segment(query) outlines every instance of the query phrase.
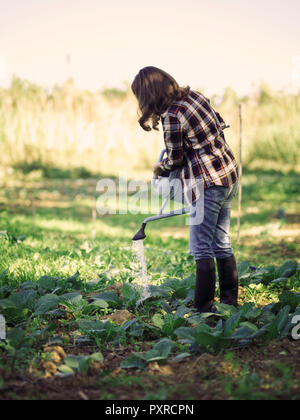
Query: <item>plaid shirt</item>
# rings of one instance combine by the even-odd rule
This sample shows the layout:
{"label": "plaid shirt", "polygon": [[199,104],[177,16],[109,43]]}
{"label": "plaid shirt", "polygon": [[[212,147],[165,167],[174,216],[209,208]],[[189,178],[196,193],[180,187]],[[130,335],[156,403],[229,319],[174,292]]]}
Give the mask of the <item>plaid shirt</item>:
{"label": "plaid shirt", "polygon": [[186,194],[187,188],[187,180],[192,190],[192,198],[190,201],[194,202],[200,198],[201,190],[196,187],[201,179],[205,189],[214,186],[223,186],[228,187],[234,184],[238,179],[238,171],[236,162],[232,152],[225,140],[223,130],[227,127],[221,116],[211,107],[210,101],[197,91],[191,91],[190,95],[184,100],[174,102],[162,116],[161,115],[167,154],[167,158],[160,164],[163,170],[169,172],[179,168],[184,191]]}

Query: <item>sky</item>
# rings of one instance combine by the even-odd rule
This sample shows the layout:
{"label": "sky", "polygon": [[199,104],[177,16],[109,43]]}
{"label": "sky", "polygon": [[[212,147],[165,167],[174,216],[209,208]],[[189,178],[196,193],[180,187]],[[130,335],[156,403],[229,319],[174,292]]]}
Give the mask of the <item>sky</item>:
{"label": "sky", "polygon": [[94,90],[110,87],[123,87],[125,81],[131,82],[140,68],[150,65],[162,68],[173,76],[180,84],[202,89],[206,92],[220,94],[228,85],[241,94],[248,93],[263,80],[275,89],[300,90],[300,0],[150,0],[25,0],[0,0],[0,85],[8,85],[13,74],[47,87],[60,83],[72,76],[79,87]]}

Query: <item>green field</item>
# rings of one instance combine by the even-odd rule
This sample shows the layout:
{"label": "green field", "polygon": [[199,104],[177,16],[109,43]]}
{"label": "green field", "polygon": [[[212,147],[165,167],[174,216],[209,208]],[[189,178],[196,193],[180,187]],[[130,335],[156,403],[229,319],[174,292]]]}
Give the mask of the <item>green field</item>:
{"label": "green field", "polygon": [[[96,179],[45,179],[36,173],[17,177],[15,173],[1,179],[0,198],[0,310],[7,320],[7,342],[0,342],[0,399],[234,399],[298,399],[300,382],[299,359],[299,343],[291,337],[292,317],[300,311],[300,246],[299,175],[293,171],[284,175],[280,172],[247,170],[244,177],[241,243],[238,257],[241,285],[238,311],[225,305],[218,305],[219,315],[206,317],[194,313],[192,300],[195,265],[188,253],[188,230],[184,216],[149,224],[145,248],[148,272],[151,283],[151,297],[141,306],[135,307],[140,295],[133,286],[138,280],[140,268],[132,250],[131,239],[145,215],[115,215],[92,217],[97,197]],[[237,203],[234,202],[232,223],[232,242],[236,250]]]}

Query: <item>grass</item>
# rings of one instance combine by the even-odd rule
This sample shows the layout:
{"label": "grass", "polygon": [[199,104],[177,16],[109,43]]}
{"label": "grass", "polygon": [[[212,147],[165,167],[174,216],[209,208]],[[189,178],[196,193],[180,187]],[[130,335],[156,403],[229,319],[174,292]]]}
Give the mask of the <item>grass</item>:
{"label": "grass", "polygon": [[[289,337],[259,341],[250,346],[234,349],[226,347],[220,351],[203,351],[190,355],[179,363],[172,360],[175,356],[190,351],[187,345],[176,340],[176,333],[172,330],[173,316],[165,318],[169,307],[174,311],[183,306],[182,290],[176,291],[173,297],[152,299],[141,309],[136,309],[130,288],[122,286],[136,280],[139,267],[133,258],[131,238],[146,215],[112,215],[94,218],[93,213],[97,196],[96,179],[76,180],[43,179],[29,174],[20,179],[11,176],[2,181],[0,196],[0,266],[1,300],[27,290],[34,296],[34,302],[15,312],[9,312],[10,347],[0,347],[1,399],[83,398],[101,399],[297,399],[299,395],[299,359],[297,342]],[[239,263],[247,260],[257,268],[278,267],[288,260],[295,260],[299,263],[300,247],[299,184],[295,172],[285,176],[273,171],[256,173],[248,171],[244,176],[242,229]],[[152,284],[158,285],[171,278],[187,279],[194,274],[195,266],[188,252],[188,229],[183,216],[150,224],[145,242],[148,271]],[[249,282],[249,274],[242,276],[239,303],[253,302],[258,309],[276,303],[283,292],[300,293],[299,268],[297,274],[286,282],[274,285],[267,281]],[[136,353],[145,355],[164,334],[158,327],[162,319],[170,319],[165,330],[173,343],[172,353],[164,363],[147,362],[145,370],[119,369],[123,362]],[[117,316],[100,335],[89,331],[82,321],[86,319],[95,322],[111,316]],[[127,303],[122,308],[112,301],[108,305],[96,294],[112,291]],[[61,304],[55,309],[56,302],[46,314],[35,315],[42,302],[49,304],[49,296]],[[232,223],[232,243],[236,249],[237,203],[234,202]],[[118,319],[120,315],[138,320],[126,332]],[[74,374],[64,377],[53,376],[58,369],[71,370]],[[71,356],[83,356],[81,364],[74,368],[74,360]],[[216,324],[212,319],[208,324],[213,329]],[[65,352],[66,358],[59,354]]]}
{"label": "grass", "polygon": [[[90,280],[95,274],[95,265],[90,262],[104,248],[130,247],[130,239],[139,227],[145,215],[113,215],[100,218],[94,223],[92,219],[92,214],[97,196],[96,187],[96,180],[62,180],[34,181],[7,179],[2,183],[0,195],[1,223],[0,230],[7,230],[9,225],[16,236],[26,235],[27,239],[21,247],[10,247],[7,243],[5,252],[12,253],[8,260],[1,258],[0,269],[4,270],[8,262],[24,272],[29,270],[36,280],[42,271],[50,272],[60,270],[60,266],[64,267],[63,273],[71,274],[77,263]],[[281,263],[289,257],[298,259],[299,253],[299,186],[297,173],[284,177],[278,173],[256,174],[250,172],[244,175],[242,230],[242,240],[239,260],[250,260],[252,264],[264,264]],[[188,227],[184,216],[148,224],[146,246],[165,247],[173,251],[179,250],[188,251]],[[233,206],[232,229],[232,241],[235,248],[237,217],[237,202]],[[25,267],[20,268],[19,252],[22,258],[27,254],[36,258],[38,265],[29,258]],[[70,257],[73,261],[69,269],[58,258],[65,260]],[[92,251],[88,252],[82,248],[88,240]],[[279,219],[275,216],[280,208],[284,210],[283,217]],[[111,265],[118,265],[118,257],[111,256]],[[92,240],[92,232],[96,228],[97,238]],[[83,262],[81,258],[83,253],[87,259]],[[147,260],[151,264],[151,257]],[[42,269],[38,268],[43,264]]]}

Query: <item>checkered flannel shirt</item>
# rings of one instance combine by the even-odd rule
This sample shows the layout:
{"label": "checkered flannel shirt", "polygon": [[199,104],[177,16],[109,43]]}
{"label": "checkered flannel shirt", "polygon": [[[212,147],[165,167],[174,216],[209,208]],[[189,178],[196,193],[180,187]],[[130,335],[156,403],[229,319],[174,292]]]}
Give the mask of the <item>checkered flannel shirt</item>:
{"label": "checkered flannel shirt", "polygon": [[204,189],[214,186],[223,186],[228,187],[234,184],[238,179],[238,171],[236,161],[232,152],[225,140],[223,130],[227,127],[221,116],[212,107],[209,100],[200,93],[192,90],[190,94],[186,99],[174,102],[161,117],[162,121],[167,157],[161,164],[162,170],[168,172],[172,171],[176,169],[180,169],[180,177],[182,181],[184,193],[186,194],[188,189],[192,190],[192,198],[187,200],[191,203],[198,200],[203,189],[197,187],[200,181],[204,185]]}

